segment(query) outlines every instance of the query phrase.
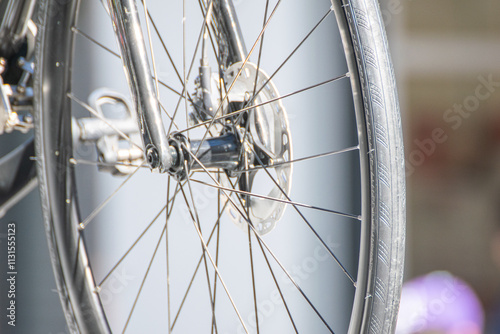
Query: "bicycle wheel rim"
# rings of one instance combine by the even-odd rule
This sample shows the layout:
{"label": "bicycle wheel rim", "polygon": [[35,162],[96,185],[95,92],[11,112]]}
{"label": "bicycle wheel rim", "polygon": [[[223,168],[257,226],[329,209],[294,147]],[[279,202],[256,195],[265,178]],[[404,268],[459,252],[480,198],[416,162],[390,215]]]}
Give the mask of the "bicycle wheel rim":
{"label": "bicycle wheel rim", "polygon": [[[96,286],[88,261],[82,235],[77,226],[82,221],[76,205],[77,195],[72,188],[76,183],[72,166],[68,163],[74,154],[74,149],[68,140],[71,136],[71,120],[70,113],[57,112],[57,116],[46,116],[38,120],[41,124],[39,136],[43,138],[44,145],[38,143],[39,167],[44,172],[41,177],[46,188],[41,190],[47,200],[44,208],[47,222],[52,222],[47,229],[56,252],[56,271],[61,280],[59,285],[68,290],[62,293],[63,301],[66,305],[68,322],[75,325],[74,330],[104,332],[109,331],[101,303],[96,292]],[[70,32],[73,27],[76,3],[72,2],[68,5],[57,7],[57,22],[69,29],[47,30],[43,33],[49,35],[58,31],[62,36],[51,40],[58,43],[62,40],[68,47],[44,45],[45,52],[40,57],[42,65],[39,78],[43,78],[43,89],[37,92],[43,102],[39,108],[43,110],[64,110],[71,109],[67,93],[71,88],[70,71],[66,69],[71,67],[73,36]],[[373,257],[373,245],[368,241],[373,234],[371,213],[372,191],[364,191],[362,195],[362,232],[360,238],[360,244],[356,294],[354,308],[351,318],[350,332],[356,332],[366,320],[367,310],[372,307],[370,301],[366,302],[366,296],[373,288],[373,273],[368,264]],[[358,95],[356,102],[357,122],[358,130],[364,134],[359,140],[362,189],[370,189],[370,162],[368,158],[369,144],[366,135],[365,115],[362,98],[362,90],[357,71],[357,66],[349,30],[344,14],[339,3],[335,3],[337,18],[343,28],[344,52],[351,55],[348,59],[348,64],[354,95]],[[81,277],[71,282],[66,281],[75,272]],[[79,310],[73,305],[88,305],[88,309],[84,307]],[[53,170],[63,170],[54,178]],[[44,76],[44,73],[55,73],[59,75]],[[78,254],[73,259],[65,254]],[[61,129],[60,133],[45,129]],[[68,221],[75,221],[68,230]],[[63,89],[54,88],[61,82]],[[85,287],[84,294],[81,290],[82,282]],[[62,51],[54,54],[53,49]],[[47,11],[51,12],[49,1]],[[76,302],[74,298],[83,298]],[[50,55],[50,60],[44,59]],[[50,87],[50,91],[45,88]]]}

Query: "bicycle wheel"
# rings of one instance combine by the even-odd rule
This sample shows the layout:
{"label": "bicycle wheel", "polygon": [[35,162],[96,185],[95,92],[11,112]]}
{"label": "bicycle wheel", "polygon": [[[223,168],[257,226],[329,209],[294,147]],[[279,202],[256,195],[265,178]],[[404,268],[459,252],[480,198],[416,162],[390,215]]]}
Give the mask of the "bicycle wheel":
{"label": "bicycle wheel", "polygon": [[394,331],[403,269],[405,204],[403,147],[396,89],[379,8],[375,0],[329,0],[310,2],[254,1],[233,3],[225,1],[138,1],[137,6],[165,130],[182,163],[165,173],[153,173],[147,165],[123,66],[107,6],[98,1],[41,0],[35,86],[37,166],[48,240],[60,295],[70,331],[85,333],[129,332],[234,333],[388,333]]}

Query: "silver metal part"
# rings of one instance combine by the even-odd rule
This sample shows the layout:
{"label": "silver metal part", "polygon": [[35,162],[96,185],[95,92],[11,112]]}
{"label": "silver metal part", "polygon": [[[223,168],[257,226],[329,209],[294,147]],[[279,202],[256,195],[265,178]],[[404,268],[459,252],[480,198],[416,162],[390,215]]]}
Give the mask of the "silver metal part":
{"label": "silver metal part", "polygon": [[[99,159],[103,164],[99,165],[99,170],[112,173],[114,175],[126,175],[132,173],[143,160],[144,156],[141,146],[140,134],[135,115],[125,97],[119,93],[103,88],[94,91],[88,98],[90,107],[98,113],[101,117],[93,117],[73,119],[72,127],[74,147],[78,147],[78,143],[87,142],[95,143],[97,150]],[[117,131],[127,135],[130,140],[124,139]]]}
{"label": "silver metal part", "polygon": [[[3,83],[3,80],[0,76],[0,135],[4,133],[9,133],[15,130],[25,133],[33,128],[33,118],[28,114],[32,109],[32,97],[33,93],[31,88],[29,89],[25,88],[21,93],[13,86]],[[18,111],[23,111],[27,114],[23,116],[18,115]],[[15,101],[20,103],[15,106],[11,103]],[[23,104],[24,101],[27,104]]]}
{"label": "silver metal part", "polygon": [[[210,66],[200,66],[200,74],[195,83],[196,87],[194,96],[193,97],[193,111],[189,113],[189,118],[190,126],[195,125],[203,121],[213,118],[220,102],[219,83],[219,77],[218,73],[213,72],[209,74]],[[221,116],[220,112],[218,116]]]}
{"label": "silver metal part", "polygon": [[150,167],[165,173],[172,166],[173,162],[161,116],[159,103],[148,59],[148,55],[141,28],[135,0],[108,0],[107,6],[114,24],[120,47],[129,86],[138,117],[138,124],[141,131],[143,142]]}

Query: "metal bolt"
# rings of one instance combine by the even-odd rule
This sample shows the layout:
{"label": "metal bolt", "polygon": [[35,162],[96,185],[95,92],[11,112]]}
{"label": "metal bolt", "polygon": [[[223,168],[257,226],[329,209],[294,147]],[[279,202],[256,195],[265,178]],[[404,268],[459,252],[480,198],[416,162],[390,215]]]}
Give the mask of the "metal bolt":
{"label": "metal bolt", "polygon": [[160,165],[159,155],[157,150],[155,147],[151,146],[147,149],[146,155],[148,162],[152,169],[158,168]]}

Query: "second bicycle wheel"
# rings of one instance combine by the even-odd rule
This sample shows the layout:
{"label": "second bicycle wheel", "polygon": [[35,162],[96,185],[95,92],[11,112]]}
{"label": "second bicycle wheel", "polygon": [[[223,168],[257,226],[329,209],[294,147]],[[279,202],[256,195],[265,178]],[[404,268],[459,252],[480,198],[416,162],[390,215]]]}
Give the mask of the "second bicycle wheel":
{"label": "second bicycle wheel", "polygon": [[37,166],[47,234],[58,288],[70,331],[84,333],[386,333],[394,331],[402,277],[404,250],[404,161],[397,95],[381,17],[376,0],[259,1],[137,1],[137,7],[166,133],[182,162],[167,173],[152,172],[147,164],[129,86],[106,1],[44,0],[40,2],[35,85]]}

